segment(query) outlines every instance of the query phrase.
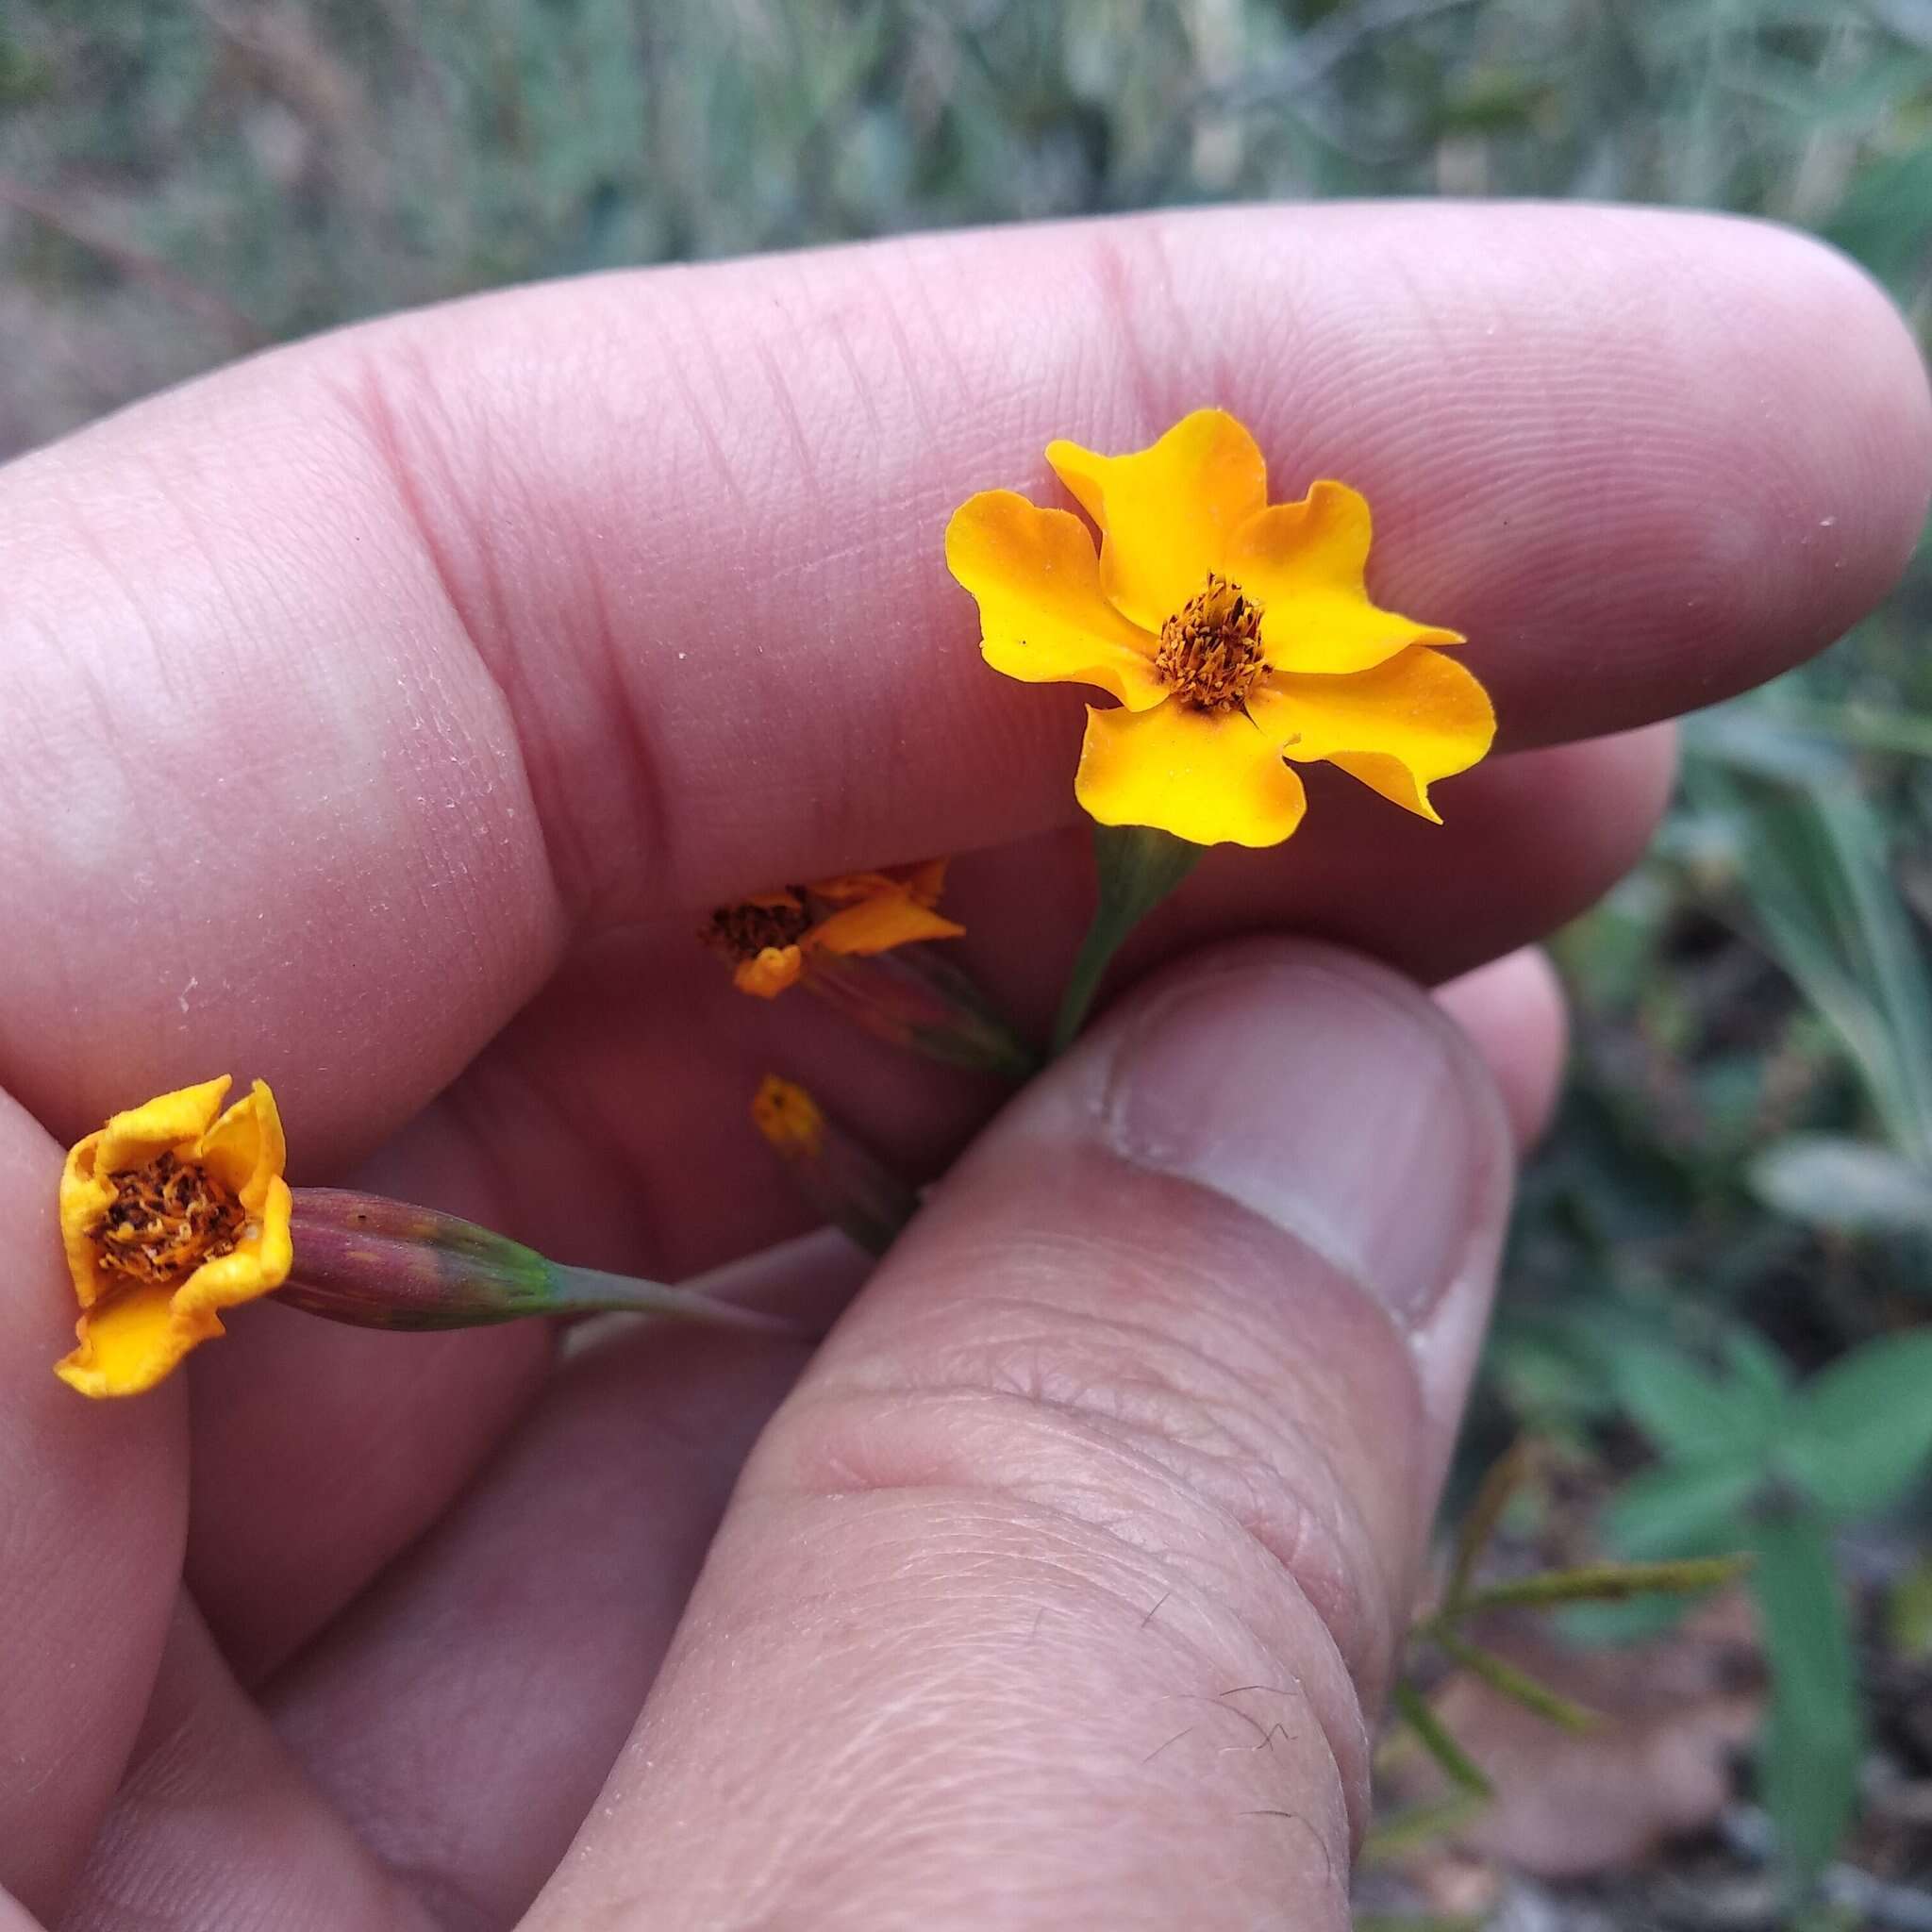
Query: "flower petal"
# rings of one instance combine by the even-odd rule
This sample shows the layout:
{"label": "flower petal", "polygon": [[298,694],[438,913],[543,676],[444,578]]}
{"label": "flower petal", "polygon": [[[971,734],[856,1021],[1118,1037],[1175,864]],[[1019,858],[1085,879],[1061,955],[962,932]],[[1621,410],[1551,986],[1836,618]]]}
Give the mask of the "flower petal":
{"label": "flower petal", "polygon": [[[286,1182],[276,1175],[268,1182],[258,1224],[230,1253],[208,1258],[173,1292],[175,1319],[195,1331],[195,1340],[206,1339],[201,1325],[216,1309],[234,1307],[274,1291],[286,1280],[293,1260],[291,1224],[293,1198]],[[222,1333],[218,1321],[206,1333]]]}
{"label": "flower petal", "polygon": [[210,1313],[199,1316],[200,1330],[176,1319],[172,1293],[164,1287],[142,1287],[127,1291],[83,1313],[77,1327],[79,1345],[56,1364],[56,1374],[81,1393],[94,1398],[138,1394],[158,1384],[198,1341],[222,1332],[219,1321]]}
{"label": "flower petal", "polygon": [[1415,646],[1371,669],[1343,676],[1273,675],[1256,708],[1273,731],[1283,724],[1298,734],[1285,743],[1288,758],[1301,762],[1326,759],[1406,808],[1441,823],[1427,796],[1430,782],[1472,767],[1486,755],[1494,738],[1495,716],[1488,695],[1476,678],[1458,662],[1427,646]]}
{"label": "flower petal", "polygon": [[984,658],[996,670],[1024,681],[1065,681],[1095,685],[1133,709],[1158,704],[1166,689],[1152,671],[1153,639],[1133,627],[1103,595],[1092,540],[1080,520],[1066,511],[1040,508],[1012,491],[995,491],[976,493],[954,514],[946,532],[948,569],[979,604]]}
{"label": "flower petal", "polygon": [[1109,458],[1065,441],[1055,441],[1046,451],[1048,462],[1103,531],[1100,581],[1105,593],[1133,623],[1157,635],[1166,620],[1204,588],[1209,572],[1225,574],[1227,553],[1235,533],[1264,508],[1266,501],[1266,462],[1249,432],[1237,419],[1221,409],[1201,409],[1188,415],[1145,450]]}
{"label": "flower petal", "polygon": [[1225,571],[1263,609],[1261,640],[1277,671],[1344,674],[1369,669],[1414,644],[1451,645],[1464,641],[1459,634],[1378,608],[1369,598],[1363,582],[1373,532],[1369,506],[1360,493],[1339,482],[1322,480],[1299,502],[1268,507],[1242,525],[1231,541]]}
{"label": "flower petal", "polygon": [[275,1102],[266,1083],[256,1080],[247,1095],[234,1104],[201,1137],[195,1153],[213,1176],[233,1191],[252,1217],[259,1215],[271,1180],[280,1176],[286,1167],[286,1141]]}
{"label": "flower petal", "polygon": [[1174,702],[1141,714],[1091,708],[1074,789],[1080,805],[1102,824],[1148,824],[1201,845],[1229,842],[1257,847],[1276,844],[1293,833],[1305,811],[1305,794],[1299,778],[1284,762],[1277,739],[1240,713],[1210,714]]}
{"label": "flower petal", "polygon": [[741,961],[734,969],[733,981],[738,990],[751,995],[767,999],[774,998],[797,982],[803,969],[803,956],[799,945],[794,944],[782,947],[767,946],[752,958]]}
{"label": "flower petal", "polygon": [[881,894],[908,895],[918,903],[929,907],[938,903],[949,859],[942,858],[876,871],[840,875],[834,878],[811,882],[804,889],[811,897],[842,906]]}
{"label": "flower petal", "polygon": [[232,1081],[226,1075],[161,1095],[137,1108],[111,1116],[101,1130],[93,1156],[93,1172],[103,1174],[141,1166],[165,1151],[197,1141],[215,1120]]}
{"label": "flower petal", "polygon": [[842,955],[873,955],[908,942],[962,936],[965,928],[918,902],[901,889],[847,906],[825,920],[807,935],[806,945]]}
{"label": "flower petal", "polygon": [[79,1140],[68,1152],[58,1187],[58,1210],[64,1248],[77,1300],[84,1309],[108,1291],[109,1285],[101,1274],[94,1243],[89,1232],[115,1197],[115,1189],[108,1174],[144,1165],[162,1152],[180,1147],[192,1148],[218,1113],[231,1081],[226,1076],[176,1091],[110,1117],[103,1128]]}

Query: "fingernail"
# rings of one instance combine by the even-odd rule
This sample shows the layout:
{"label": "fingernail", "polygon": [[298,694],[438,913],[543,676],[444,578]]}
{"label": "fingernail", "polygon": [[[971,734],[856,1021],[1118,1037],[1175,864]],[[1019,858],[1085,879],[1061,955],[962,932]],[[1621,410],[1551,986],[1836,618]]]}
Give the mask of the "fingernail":
{"label": "fingernail", "polygon": [[1291,1232],[1359,1282],[1407,1329],[1422,1325],[1461,1268],[1474,1237],[1502,1211],[1496,1164],[1507,1160],[1506,1128],[1486,1074],[1420,992],[1343,956],[1304,954],[1225,970],[1157,997],[1117,1044],[1109,1077],[1107,1127],[1118,1151],[1137,1164],[1195,1181]]}

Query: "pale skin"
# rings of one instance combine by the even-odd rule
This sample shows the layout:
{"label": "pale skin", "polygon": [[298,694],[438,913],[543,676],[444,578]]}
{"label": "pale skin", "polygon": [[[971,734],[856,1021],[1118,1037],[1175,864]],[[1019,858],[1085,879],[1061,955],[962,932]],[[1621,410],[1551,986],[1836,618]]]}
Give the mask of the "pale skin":
{"label": "pale skin", "polygon": [[[1177,215],[559,284],[380,323],[268,358],[145,405],[0,472],[0,1223],[14,1261],[0,1309],[0,1927],[109,1928],[1340,1926],[1376,1713],[1486,1313],[1515,1158],[1547,1110],[1562,1044],[1560,1001],[1531,943],[1604,891],[1643,846],[1669,780],[1667,717],[1772,675],[1839,634],[1893,583],[1925,514],[1932,416],[1914,347],[1883,298],[1840,259],[1774,229],[1625,211],[1353,208]],[[1048,1011],[1076,937],[1084,849],[1070,796],[1079,697],[991,675],[939,545],[948,510],[987,486],[1055,500],[1040,453],[1054,435],[1123,450],[1209,402],[1252,425],[1282,497],[1332,474],[1375,506],[1381,600],[1463,631],[1502,719],[1503,755],[1439,790],[1441,830],[1336,781],[1285,850],[1212,858],[1128,973],[1153,976],[991,1126],[993,1093],[861,1042],[802,996],[745,1001],[691,936],[713,902],[779,882],[954,851],[962,956],[1031,1024]],[[767,1306],[847,1313],[822,1349],[633,1331],[559,1362],[537,1328],[399,1340],[258,1307],[151,1397],[93,1407],[53,1379],[73,1322],[52,1209],[61,1145],[118,1107],[225,1070],[274,1083],[303,1181],[344,1177],[475,1215],[573,1261],[675,1275],[740,1257]],[[744,1120],[758,1075],[776,1066],[909,1165],[970,1149],[914,1232],[872,1277],[829,1237],[758,1257],[804,1224]]]}

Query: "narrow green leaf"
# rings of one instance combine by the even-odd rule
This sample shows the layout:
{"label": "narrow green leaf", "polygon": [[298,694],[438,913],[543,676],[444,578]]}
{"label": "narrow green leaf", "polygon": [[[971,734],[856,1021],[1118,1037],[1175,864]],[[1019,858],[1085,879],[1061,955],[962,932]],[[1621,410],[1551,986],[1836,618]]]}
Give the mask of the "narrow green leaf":
{"label": "narrow green leaf", "polygon": [[1391,1694],[1391,1701],[1405,1723],[1455,1786],[1464,1792],[1487,1801],[1494,1794],[1489,1779],[1462,1749],[1411,1682],[1399,1678]]}
{"label": "narrow green leaf", "polygon": [[1386,1864],[1455,1834],[1481,1814],[1491,1801],[1475,1792],[1459,1791],[1440,1801],[1411,1807],[1374,1824],[1364,1836],[1359,1860],[1365,1865]]}
{"label": "narrow green leaf", "polygon": [[1502,1514],[1530,1471],[1537,1452],[1532,1439],[1523,1435],[1488,1470],[1467,1513],[1458,1526],[1441,1617],[1452,1618],[1468,1591],[1474,1568],[1491,1540]]}
{"label": "narrow green leaf", "polygon": [[1768,1409],[1781,1413],[1796,1381],[1787,1359],[1753,1328],[1739,1322],[1727,1329],[1723,1340],[1723,1357],[1733,1379],[1755,1390]]}
{"label": "narrow green leaf", "polygon": [[1741,877],[1768,947],[1837,1034],[1864,1082],[1894,1149],[1915,1162],[1932,1166],[1932,977],[1891,876],[1885,826],[1857,787],[1806,769],[1795,770],[1787,783],[1754,783],[1705,764],[1691,779],[1694,792],[1707,803],[1726,806],[1745,831],[1740,849]]}
{"label": "narrow green leaf", "polygon": [[1632,1559],[1663,1560],[1707,1555],[1741,1541],[1740,1525],[1743,1511],[1767,1479],[1763,1463],[1756,1457],[1750,1460],[1696,1464],[1665,1464],[1641,1473],[1622,1486],[1604,1511],[1604,1530],[1614,1547]]}
{"label": "narrow green leaf", "polygon": [[1753,1593],[1758,1608],[1772,1680],[1772,1705],[1760,1745],[1759,1770],[1762,1800],[1775,1825],[1790,1874],[1797,1887],[1807,1887],[1834,1857],[1853,1813],[1863,1740],[1851,1639],[1825,1528],[1816,1517],[1801,1516],[1757,1525],[1754,1537]]}
{"label": "narrow green leaf", "polygon": [[1830,1134],[1793,1134],[1765,1149],[1752,1163],[1748,1176],[1755,1194],[1774,1210],[1807,1224],[1849,1233],[1922,1233],[1932,1231],[1932,1171],[1876,1142]]}
{"label": "narrow green leaf", "polygon": [[1757,1457],[1774,1431],[1777,1412],[1755,1379],[1713,1376],[1678,1349],[1647,1342],[1626,1342],[1616,1351],[1615,1371],[1618,1391],[1636,1424],[1676,1462]]}
{"label": "narrow green leaf", "polygon": [[1558,1727],[1574,1734],[1586,1733],[1601,1722],[1600,1714],[1566,1697],[1504,1659],[1449,1631],[1436,1630],[1435,1639],[1446,1656],[1498,1692]]}
{"label": "narrow green leaf", "polygon": [[1469,1595],[1462,1608],[1468,1613],[1507,1607],[1537,1607],[1577,1602],[1611,1602],[1654,1592],[1690,1594],[1716,1589],[1737,1578],[1751,1567],[1752,1557],[1746,1553],[1722,1557],[1651,1563],[1602,1564],[1540,1574],[1487,1587]]}
{"label": "narrow green leaf", "polygon": [[1896,1501],[1924,1472],[1932,1452],[1932,1328],[1923,1328],[1865,1343],[1823,1371],[1799,1392],[1793,1407],[1791,1431],[1781,1451],[1781,1466],[1796,1476],[1828,1514],[1844,1517],[1872,1513]]}
{"label": "narrow green leaf", "polygon": [[1481,1932],[1486,1921],[1480,1916],[1413,1915],[1372,1913],[1357,1913],[1353,1918],[1354,1932]]}

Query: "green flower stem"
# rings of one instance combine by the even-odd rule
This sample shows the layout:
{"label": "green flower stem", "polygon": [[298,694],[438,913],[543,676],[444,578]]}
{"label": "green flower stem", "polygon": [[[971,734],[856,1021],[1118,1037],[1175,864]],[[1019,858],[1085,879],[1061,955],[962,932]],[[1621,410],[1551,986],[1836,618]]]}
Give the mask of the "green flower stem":
{"label": "green flower stem", "polygon": [[297,1189],[293,1194],[291,1274],[275,1297],[289,1306],[347,1324],[393,1330],[425,1331],[488,1325],[536,1316],[571,1316],[617,1311],[796,1338],[807,1332],[788,1321],[705,1295],[700,1285],[687,1288],[558,1263],[527,1247],[455,1216],[364,1193],[333,1189]]}
{"label": "green flower stem", "polygon": [[1055,1058],[1066,1050],[1080,1030],[1114,955],[1134,927],[1188,876],[1206,848],[1151,827],[1096,825],[1093,831],[1099,901],[1067,983],[1054,1028],[1050,1055]]}

